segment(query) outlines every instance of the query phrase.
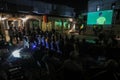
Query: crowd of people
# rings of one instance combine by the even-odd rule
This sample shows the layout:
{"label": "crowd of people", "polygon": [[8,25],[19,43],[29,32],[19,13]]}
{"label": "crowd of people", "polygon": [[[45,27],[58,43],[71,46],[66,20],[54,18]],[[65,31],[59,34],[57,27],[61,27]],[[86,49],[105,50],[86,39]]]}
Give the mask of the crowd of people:
{"label": "crowd of people", "polygon": [[[36,36],[37,35],[30,36],[32,37],[27,37],[28,41],[32,42],[33,44],[30,45],[31,49],[35,45],[39,47],[39,50],[35,51],[34,57],[37,62],[38,65],[42,64],[41,69],[41,77],[42,75],[41,79],[49,79],[54,80],[58,79],[59,80],[72,79],[91,80],[99,80],[108,79],[111,75],[112,80],[116,80],[119,79],[119,57],[119,53],[111,52],[111,50],[104,48],[118,48],[118,44],[116,38],[115,40],[115,35],[109,35],[107,41],[105,33],[100,33],[98,37],[98,39],[94,39],[95,43],[91,43],[87,42],[87,40],[83,38],[84,39],[79,39],[81,38],[74,36],[76,35],[69,35],[51,32],[46,31],[46,32]],[[47,69],[44,69],[45,68]]]}
{"label": "crowd of people", "polygon": [[[96,42],[94,43],[90,43],[84,38],[82,39],[78,37],[75,36],[77,35],[71,35],[60,33],[58,33],[54,30],[50,31],[46,31],[44,32],[38,28],[39,29],[28,30],[27,34],[25,34],[24,29],[22,30],[18,30],[10,28],[9,30],[10,40],[10,41],[13,45],[13,34],[15,34],[15,37],[17,41],[18,44],[20,39],[21,42],[22,40],[24,49],[36,49],[34,52],[33,56],[36,64],[40,67],[40,73],[38,73],[39,76],[37,77],[33,76],[33,78],[28,78],[28,80],[40,80],[38,79],[45,80],[65,80],[70,79],[89,80],[99,80],[108,79],[109,76],[110,78],[111,76],[112,80],[119,80],[119,68],[118,68],[120,65],[119,54],[114,52],[111,52],[111,50],[105,48],[119,48],[119,45],[115,35],[111,34],[109,34],[109,35],[104,32],[103,32],[98,35],[98,39],[92,40]],[[25,64],[22,66],[29,65],[26,67],[30,67],[29,64]]]}

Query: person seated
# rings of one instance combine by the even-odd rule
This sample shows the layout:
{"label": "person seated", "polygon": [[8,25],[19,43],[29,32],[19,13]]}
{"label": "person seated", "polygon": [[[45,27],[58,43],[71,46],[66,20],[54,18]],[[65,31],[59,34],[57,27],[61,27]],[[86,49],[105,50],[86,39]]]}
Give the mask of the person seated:
{"label": "person seated", "polygon": [[119,69],[119,65],[118,64],[115,60],[111,59],[109,59],[109,60],[105,62],[105,69],[100,71],[101,72],[96,73],[90,80],[105,80],[109,79],[114,80],[119,80],[118,74],[117,73]]}
{"label": "person seated", "polygon": [[82,64],[79,59],[79,55],[75,52],[77,51],[73,51],[73,53],[72,51],[69,57],[69,59],[65,60],[62,67],[61,67],[59,71],[63,71],[63,76],[65,80],[69,79],[74,80],[84,80],[84,78],[82,72],[83,71]]}

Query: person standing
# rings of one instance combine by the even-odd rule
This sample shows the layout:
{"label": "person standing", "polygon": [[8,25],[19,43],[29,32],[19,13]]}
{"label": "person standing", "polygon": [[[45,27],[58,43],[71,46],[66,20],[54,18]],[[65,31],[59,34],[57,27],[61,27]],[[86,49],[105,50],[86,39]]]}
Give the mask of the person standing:
{"label": "person standing", "polygon": [[83,23],[80,27],[79,32],[80,35],[81,33],[82,32],[84,28],[84,24]]}
{"label": "person standing", "polygon": [[19,36],[19,35],[17,27],[14,27],[14,36],[18,45],[19,42],[18,38]]}
{"label": "person standing", "polygon": [[10,39],[10,43],[13,44],[13,40],[14,34],[13,36],[14,32],[12,26],[10,26],[9,31],[8,29]]}
{"label": "person standing", "polygon": [[106,18],[104,17],[102,11],[101,13],[100,11],[99,16],[97,19],[97,24],[100,25],[104,25],[106,21]]}

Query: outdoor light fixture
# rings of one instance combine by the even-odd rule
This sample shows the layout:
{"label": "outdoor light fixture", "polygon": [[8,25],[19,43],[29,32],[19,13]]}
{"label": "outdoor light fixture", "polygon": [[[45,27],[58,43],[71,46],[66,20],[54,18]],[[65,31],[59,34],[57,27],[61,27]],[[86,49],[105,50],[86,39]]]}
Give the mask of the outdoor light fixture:
{"label": "outdoor light fixture", "polygon": [[6,18],[1,18],[1,20],[4,20],[8,18]]}
{"label": "outdoor light fixture", "polygon": [[74,20],[71,18],[69,18],[69,21],[72,22]]}
{"label": "outdoor light fixture", "polygon": [[0,20],[3,20],[8,19],[2,15],[0,16]]}
{"label": "outdoor light fixture", "polygon": [[20,18],[24,21],[22,22],[26,22],[28,19],[28,17],[24,17],[26,18]]}
{"label": "outdoor light fixture", "polygon": [[26,18],[21,19],[23,20],[24,23],[27,19],[28,18]]}

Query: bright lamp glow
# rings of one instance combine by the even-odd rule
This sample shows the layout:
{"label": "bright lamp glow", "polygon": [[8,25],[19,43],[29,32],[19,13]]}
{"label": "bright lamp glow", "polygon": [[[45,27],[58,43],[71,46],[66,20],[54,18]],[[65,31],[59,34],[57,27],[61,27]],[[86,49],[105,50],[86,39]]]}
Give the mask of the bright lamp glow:
{"label": "bright lamp glow", "polygon": [[18,58],[22,57],[20,55],[20,50],[16,50],[11,54],[15,57]]}
{"label": "bright lamp glow", "polygon": [[0,17],[0,20],[3,20],[8,19],[6,17],[2,18],[4,17]]}
{"label": "bright lamp glow", "polygon": [[28,17],[24,17],[26,18],[20,18],[24,21],[22,22],[26,22],[28,19]]}
{"label": "bright lamp glow", "polygon": [[71,18],[69,18],[69,21],[72,22],[74,20]]}
{"label": "bright lamp glow", "polygon": [[36,45],[33,45],[33,48],[36,48]]}

